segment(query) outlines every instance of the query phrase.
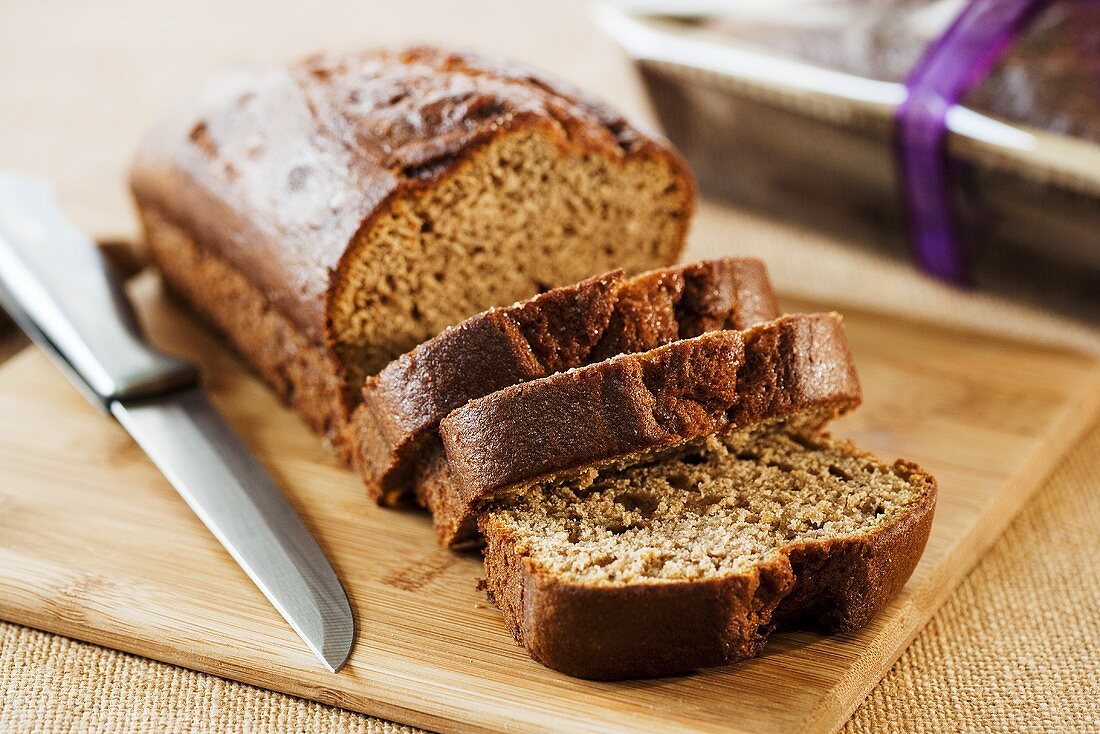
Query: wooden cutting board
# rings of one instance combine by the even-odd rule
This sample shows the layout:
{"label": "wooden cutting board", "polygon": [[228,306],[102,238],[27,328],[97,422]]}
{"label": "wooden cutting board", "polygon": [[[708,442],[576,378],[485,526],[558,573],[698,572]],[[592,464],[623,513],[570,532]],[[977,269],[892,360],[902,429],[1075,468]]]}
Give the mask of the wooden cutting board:
{"label": "wooden cutting board", "polygon": [[531,662],[507,634],[498,611],[475,588],[480,560],[435,548],[427,518],[416,512],[378,509],[367,504],[356,478],[322,450],[320,442],[212,337],[162,297],[155,276],[143,276],[133,286],[154,341],[202,362],[215,401],[280,483],[326,550],[350,595],[358,621],[358,638],[348,666],[339,675],[327,673],[120,428],[91,409],[39,352],[27,350],[0,368],[0,614],[6,619],[229,678],[432,729],[817,731],[839,727],[1028,498],[1100,407],[1100,366],[1093,358],[854,312],[845,319],[864,382],[867,404],[835,429],[890,458],[902,455],[922,463],[940,478],[940,501],[927,551],[909,584],[885,613],[863,632],[827,637],[803,630],[777,633],[760,659],[682,677],[622,683],[597,683],[571,679]]}

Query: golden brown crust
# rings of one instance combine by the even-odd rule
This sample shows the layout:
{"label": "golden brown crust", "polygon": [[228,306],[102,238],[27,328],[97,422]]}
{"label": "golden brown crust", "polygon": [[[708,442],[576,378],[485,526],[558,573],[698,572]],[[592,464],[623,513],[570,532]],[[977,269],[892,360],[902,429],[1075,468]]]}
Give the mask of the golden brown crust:
{"label": "golden brown crust", "polygon": [[909,578],[922,553],[930,531],[937,494],[935,479],[909,462],[898,462],[893,468],[919,489],[920,500],[903,517],[872,532],[841,540],[807,541],[782,549],[779,560],[758,565],[751,573],[695,582],[649,583],[610,587],[586,586],[562,581],[545,572],[526,554],[523,544],[506,529],[483,520],[487,591],[503,612],[509,630],[538,662],[576,677],[609,680],[670,675],[756,656],[777,624],[801,617],[831,631],[853,630],[863,626],[888,603]]}
{"label": "golden brown crust", "polygon": [[395,360],[364,384],[362,403],[353,414],[355,460],[371,497],[384,504],[393,504],[412,495],[413,473],[442,418],[471,399],[583,363],[605,329],[613,308],[621,272],[613,272],[545,293],[511,307],[490,309],[450,328]]}
{"label": "golden brown crust", "polygon": [[200,247],[188,233],[171,224],[154,209],[142,209],[142,222],[151,254],[167,284],[187,302],[201,318],[225,336],[231,345],[283,399],[295,409],[312,429],[323,435],[333,450],[345,460],[350,460],[350,448],[346,442],[346,415],[340,399],[341,382],[331,355],[327,351],[304,338],[293,323],[269,305],[263,294],[251,281],[221,258]]}
{"label": "golden brown crust", "polygon": [[[646,355],[631,355],[504,389],[458,408],[440,423],[440,433],[446,454],[446,473],[421,477],[441,542],[448,545],[471,540],[466,534],[479,507],[489,500],[538,481],[560,480],[592,467],[622,462],[671,448],[698,437],[729,429],[747,427],[767,421],[797,419],[818,426],[860,404],[861,385],[837,314],[800,314],[786,317],[743,331],[744,362],[719,369],[712,363],[685,359],[669,365]],[[682,405],[695,405],[693,391],[703,391],[711,404],[699,416],[682,414]],[[701,337],[671,344],[681,350]]]}
{"label": "golden brown crust", "polygon": [[394,193],[399,183],[392,173],[360,158],[339,139],[321,129],[307,95],[287,68],[230,70],[215,78],[185,110],[166,119],[143,143],[131,173],[131,186],[140,209],[156,209],[168,222],[189,232],[200,246],[219,257],[252,281],[272,307],[286,317],[307,340],[323,347],[326,298],[332,272],[366,216]]}
{"label": "golden brown crust", "polygon": [[365,382],[362,402],[352,418],[357,465],[372,497],[386,505],[406,498],[415,484],[414,473],[417,463],[427,460],[426,448],[439,444],[435,433],[441,420],[451,411],[497,390],[625,353],[647,351],[666,343],[720,329],[741,329],[778,317],[779,310],[762,262],[751,258],[725,258],[658,270],[623,281],[618,271],[552,290],[511,307],[491,309],[445,331],[402,356]]}

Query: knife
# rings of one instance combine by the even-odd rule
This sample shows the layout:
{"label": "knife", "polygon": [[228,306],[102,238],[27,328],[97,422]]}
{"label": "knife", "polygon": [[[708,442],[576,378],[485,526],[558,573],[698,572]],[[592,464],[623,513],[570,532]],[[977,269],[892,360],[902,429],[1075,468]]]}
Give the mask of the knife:
{"label": "knife", "polygon": [[267,472],[212,405],[200,384],[198,368],[192,363],[161,352],[146,344],[119,277],[96,246],[64,216],[49,185],[34,178],[0,172],[0,305],[97,408],[118,420],[256,585],[329,670],[336,673],[348,659],[354,635],[354,621],[347,596],[324,553]]}

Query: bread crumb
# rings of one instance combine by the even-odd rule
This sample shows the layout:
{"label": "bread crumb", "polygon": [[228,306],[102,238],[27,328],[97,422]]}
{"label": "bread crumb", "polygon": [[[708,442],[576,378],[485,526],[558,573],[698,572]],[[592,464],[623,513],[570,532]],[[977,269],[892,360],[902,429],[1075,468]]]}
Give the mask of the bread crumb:
{"label": "bread crumb", "polygon": [[642,582],[696,580],[742,573],[795,542],[832,539],[864,533],[891,522],[922,498],[924,486],[847,443],[768,426],[702,439],[663,461],[625,469],[606,470],[584,487],[569,484],[535,487],[481,519],[484,534],[505,533],[537,564],[564,581],[590,585],[623,585]]}

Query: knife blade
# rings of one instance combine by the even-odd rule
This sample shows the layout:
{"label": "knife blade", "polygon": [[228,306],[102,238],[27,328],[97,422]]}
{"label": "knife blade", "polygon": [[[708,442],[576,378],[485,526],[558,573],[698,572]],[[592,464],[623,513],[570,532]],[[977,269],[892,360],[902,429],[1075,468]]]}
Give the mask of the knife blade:
{"label": "knife blade", "polygon": [[118,276],[93,243],[64,217],[48,184],[28,177],[0,172],[0,305],[92,403],[118,420],[222,545],[329,670],[336,673],[348,659],[354,639],[354,619],[347,596],[325,554],[271,477],[213,406],[200,385],[197,366],[146,345]]}

